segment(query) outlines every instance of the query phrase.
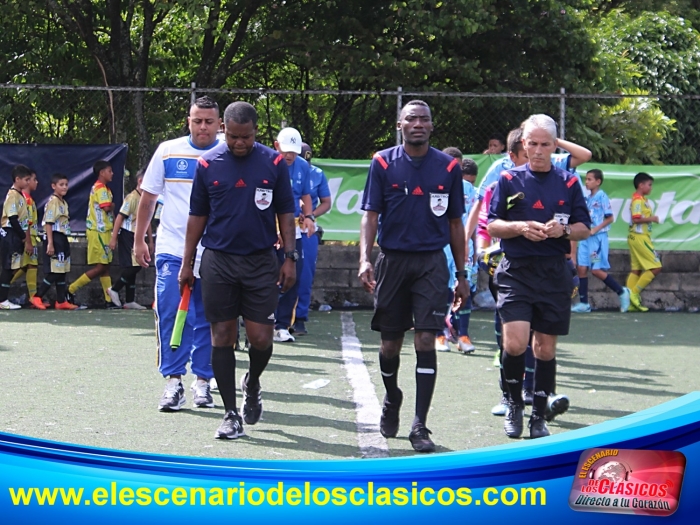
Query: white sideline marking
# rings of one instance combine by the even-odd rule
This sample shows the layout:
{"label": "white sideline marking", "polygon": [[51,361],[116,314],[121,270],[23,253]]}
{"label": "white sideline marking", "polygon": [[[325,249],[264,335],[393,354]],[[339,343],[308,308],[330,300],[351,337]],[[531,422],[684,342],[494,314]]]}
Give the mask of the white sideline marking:
{"label": "white sideline marking", "polygon": [[356,335],[353,317],[350,312],[341,312],[342,328],[342,355],[347,377],[353,389],[353,397],[356,407],[356,421],[359,445],[363,458],[389,457],[389,448],[386,440],[379,431],[379,422],[381,415],[381,408],[377,398],[374,386],[371,380],[362,355],[360,342]]}

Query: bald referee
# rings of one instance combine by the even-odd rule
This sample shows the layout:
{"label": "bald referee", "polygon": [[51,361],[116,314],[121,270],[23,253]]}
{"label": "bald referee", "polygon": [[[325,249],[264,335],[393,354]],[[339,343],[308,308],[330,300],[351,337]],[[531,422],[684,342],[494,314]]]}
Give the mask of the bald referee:
{"label": "bald referee", "polygon": [[[179,276],[180,290],[194,282],[193,266],[197,245],[201,238],[204,249],[200,269],[202,292],[205,315],[211,326],[213,370],[225,408],[224,419],[215,434],[217,438],[234,439],[244,435],[243,422],[252,426],[257,423],[263,412],[260,378],[270,359],[273,349],[273,329],[279,292],[287,290],[296,282],[294,204],[288,169],[282,155],[256,141],[258,115],[252,105],[239,101],[229,105],[224,112],[225,142],[204,153],[199,159],[193,183],[182,267]],[[243,317],[250,346],[249,355],[250,367],[240,384],[244,399],[241,419],[236,406],[235,356],[233,348],[237,339],[239,315]],[[292,249],[280,267],[274,248],[277,238],[276,217],[278,221],[284,245]]]}

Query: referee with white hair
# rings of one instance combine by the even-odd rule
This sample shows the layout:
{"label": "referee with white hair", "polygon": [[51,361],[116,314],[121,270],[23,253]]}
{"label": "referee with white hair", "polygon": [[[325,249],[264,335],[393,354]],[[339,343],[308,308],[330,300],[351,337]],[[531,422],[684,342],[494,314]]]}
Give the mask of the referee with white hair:
{"label": "referee with white hair", "polygon": [[545,420],[548,396],[554,388],[556,365],[555,357],[557,337],[568,334],[570,319],[570,301],[574,280],[565,260],[572,242],[589,238],[591,220],[577,176],[553,166],[550,158],[558,146],[556,124],[550,116],[531,115],[523,124],[523,145],[529,160],[527,164],[502,172],[490,203],[488,234],[501,239],[504,256],[494,274],[494,281],[498,287],[497,305],[503,324],[503,371],[510,398],[504,422],[505,433],[512,438],[520,437],[523,430],[523,410],[522,385],[525,368],[525,351],[533,329],[533,349],[536,358],[533,407],[529,425],[531,439],[549,435]]}

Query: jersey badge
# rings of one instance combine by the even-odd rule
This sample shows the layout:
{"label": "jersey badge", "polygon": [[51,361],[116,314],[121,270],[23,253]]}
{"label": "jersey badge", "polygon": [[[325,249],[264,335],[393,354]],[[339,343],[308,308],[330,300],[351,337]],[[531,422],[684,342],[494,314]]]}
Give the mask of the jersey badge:
{"label": "jersey badge", "polygon": [[273,190],[268,189],[264,188],[256,188],[255,195],[255,203],[258,209],[262,210],[266,210],[270,205],[272,200]]}
{"label": "jersey badge", "polygon": [[430,206],[433,214],[439,217],[445,214],[447,210],[449,194],[447,193],[430,193]]}

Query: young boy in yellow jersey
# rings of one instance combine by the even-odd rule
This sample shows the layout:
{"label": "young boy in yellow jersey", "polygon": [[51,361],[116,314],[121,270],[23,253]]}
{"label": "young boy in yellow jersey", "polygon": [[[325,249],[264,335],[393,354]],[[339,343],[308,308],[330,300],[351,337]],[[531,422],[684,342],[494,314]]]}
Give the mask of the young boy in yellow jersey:
{"label": "young boy in yellow jersey", "polygon": [[630,292],[630,309],[644,312],[649,311],[647,307],[642,306],[640,294],[661,271],[662,265],[658,255],[654,249],[651,239],[652,223],[659,223],[659,218],[652,214],[652,210],[648,203],[647,196],[651,193],[654,180],[652,176],[641,171],[635,176],[633,181],[635,189],[630,207],[631,215],[628,237],[631,261],[631,271],[627,279],[626,285]]}
{"label": "young boy in yellow jersey", "polygon": [[[145,310],[145,307],[135,302],[136,276],[142,267],[137,263],[133,254],[135,225],[137,213],[141,196],[141,185],[145,171],[141,170],[137,174],[137,187],[125,199],[116,218],[109,246],[112,251],[118,246],[119,265],[123,268],[120,278],[108,291],[113,302],[119,302],[119,291],[126,285],[124,309]],[[149,225],[146,236],[150,252],[152,253],[154,248],[152,239],[151,226]]]}
{"label": "young boy in yellow jersey", "polygon": [[30,253],[34,250],[28,233],[29,223],[29,218],[26,201],[22,193],[28,186],[31,176],[32,170],[25,165],[16,165],[12,171],[13,186],[9,189],[2,210],[2,214],[0,218],[0,261],[1,265],[0,280],[0,310],[14,310],[22,308],[8,300],[10,285],[13,275],[21,266],[23,252]]}
{"label": "young boy in yellow jersey", "polygon": [[75,292],[98,276],[102,287],[107,308],[121,308],[121,303],[112,300],[108,292],[111,287],[111,279],[109,273],[109,266],[112,260],[112,252],[109,247],[113,229],[114,218],[113,214],[114,206],[112,192],[107,186],[113,179],[113,171],[111,166],[107,161],[101,160],[94,163],[93,172],[97,179],[90,192],[86,222],[87,250],[87,262],[92,268],[83,274],[71,284],[68,290],[68,299],[71,303]]}
{"label": "young boy in yellow jersey", "polygon": [[55,310],[74,310],[80,308],[66,300],[66,281],[65,277],[70,271],[70,245],[67,238],[71,233],[69,221],[69,210],[68,205],[64,198],[67,193],[69,184],[67,175],[57,173],[52,176],[51,185],[54,193],[49,199],[44,208],[43,225],[45,233],[43,265],[44,279],[36,294],[30,301],[33,306],[39,309],[45,309],[42,299],[53,284],[56,288],[56,295]]}
{"label": "young boy in yellow jersey", "polygon": [[38,181],[36,173],[33,171],[28,185],[22,193],[26,201],[29,220],[28,225],[28,230],[33,249],[31,254],[24,252],[22,255],[21,268],[14,275],[10,284],[13,284],[24,275],[27,287],[28,295],[31,305],[31,298],[33,298],[37,291],[38,253],[38,247],[40,244],[40,240],[38,232],[38,216],[36,204],[30,195],[38,188]]}

